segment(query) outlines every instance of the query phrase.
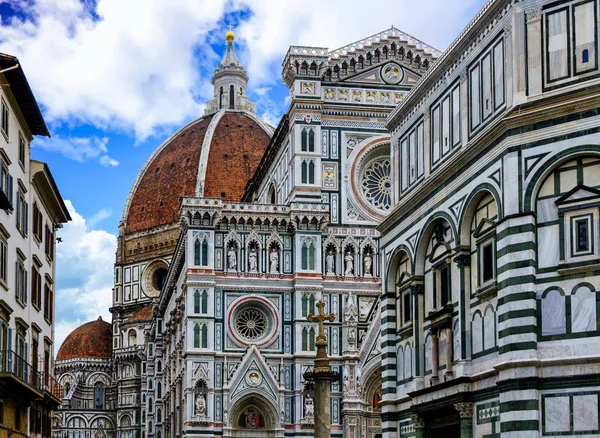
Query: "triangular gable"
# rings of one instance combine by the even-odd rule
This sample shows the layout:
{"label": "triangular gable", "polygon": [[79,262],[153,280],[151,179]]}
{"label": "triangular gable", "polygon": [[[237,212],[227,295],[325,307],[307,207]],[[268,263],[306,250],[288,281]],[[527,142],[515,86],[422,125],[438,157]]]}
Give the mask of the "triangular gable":
{"label": "triangular gable", "polygon": [[273,375],[270,367],[256,346],[252,345],[248,349],[246,354],[232,377],[230,382],[231,394],[230,399],[232,403],[241,398],[252,393],[260,393],[276,405],[278,405],[278,392],[279,384]]}
{"label": "triangular gable", "polygon": [[494,222],[486,218],[483,218],[479,223],[476,228],[472,235],[476,238],[477,238],[484,234],[489,230],[495,226]]}
{"label": "triangular gable", "polygon": [[367,84],[385,84],[381,76],[381,64],[375,67],[366,71],[361,72],[353,76],[348,77],[344,79],[340,82],[347,82]]}
{"label": "triangular gable", "polygon": [[562,196],[555,201],[556,205],[561,205],[576,202],[600,198],[600,190],[590,187],[583,185],[578,185]]}
{"label": "triangular gable", "polygon": [[362,344],[359,354],[359,358],[360,367],[364,368],[367,363],[381,354],[380,350],[379,341],[381,329],[381,306],[378,307],[377,313],[369,325],[369,329],[365,338],[365,340]]}

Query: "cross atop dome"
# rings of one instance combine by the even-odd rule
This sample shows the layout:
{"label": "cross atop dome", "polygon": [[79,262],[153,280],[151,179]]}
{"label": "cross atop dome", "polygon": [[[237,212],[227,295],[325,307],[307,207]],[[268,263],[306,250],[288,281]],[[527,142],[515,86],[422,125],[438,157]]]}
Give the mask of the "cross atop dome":
{"label": "cross atop dome", "polygon": [[245,69],[241,64],[237,56],[233,43],[235,36],[231,23],[225,35],[227,46],[220,64],[215,70],[211,83],[214,85],[214,98],[208,102],[205,110],[205,114],[211,114],[224,109],[255,111],[255,104],[248,101],[245,90],[248,79]]}

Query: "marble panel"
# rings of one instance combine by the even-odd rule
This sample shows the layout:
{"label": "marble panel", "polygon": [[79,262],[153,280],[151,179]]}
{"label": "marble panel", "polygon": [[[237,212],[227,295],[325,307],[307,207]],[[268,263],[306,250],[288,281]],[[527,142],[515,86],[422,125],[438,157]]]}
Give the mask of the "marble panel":
{"label": "marble panel", "polygon": [[574,187],[578,185],[577,180],[577,169],[560,172],[560,189],[561,193],[566,193]]}
{"label": "marble panel", "polygon": [[483,320],[483,330],[484,336],[483,345],[483,349],[486,350],[496,347],[496,340],[495,317],[495,313],[492,308],[487,308]]}
{"label": "marble panel", "polygon": [[585,185],[594,187],[600,185],[600,173],[598,170],[598,166],[589,166],[583,168],[584,182]]}
{"label": "marble panel", "polygon": [[581,395],[573,397],[573,428],[575,432],[584,431],[596,431],[599,429],[598,406],[598,394],[592,394],[590,395]]}
{"label": "marble panel", "polygon": [[447,341],[445,329],[444,331],[443,329],[440,333],[438,340],[438,362],[440,367],[445,365],[447,364],[446,359],[446,348],[448,340]]}
{"label": "marble panel", "polygon": [[544,399],[545,403],[544,420],[546,432],[566,432],[570,431],[570,420],[569,399],[568,395],[563,397],[547,397]]}
{"label": "marble panel", "polygon": [[559,225],[554,225],[537,228],[538,236],[538,246],[539,250],[538,255],[538,267],[543,268],[557,266],[560,258],[560,241],[558,237],[559,235]]}
{"label": "marble panel", "polygon": [[425,367],[426,371],[430,371],[432,368],[432,348],[431,350],[432,344],[431,337],[429,334],[426,338],[425,345]]}
{"label": "marble panel", "polygon": [[454,360],[458,360],[461,359],[461,347],[460,340],[461,338],[460,327],[458,319],[457,318],[454,322],[453,327],[453,356]]}
{"label": "marble panel", "polygon": [[482,318],[480,313],[476,313],[473,318],[471,331],[472,337],[472,351],[474,354],[483,351],[483,323]]}
{"label": "marble panel", "polygon": [[397,362],[396,369],[397,377],[397,381],[403,380],[405,374],[404,371],[404,353],[402,348],[399,348],[397,352]]}
{"label": "marble panel", "polygon": [[547,294],[542,300],[542,335],[553,335],[566,333],[565,297],[560,294],[557,290],[554,290],[547,293]]}
{"label": "marble panel", "polygon": [[536,209],[537,217],[537,222],[541,224],[546,222],[558,220],[558,211],[557,207],[555,203],[556,198],[545,198],[537,201],[537,211]]}
{"label": "marble panel", "polygon": [[404,355],[404,363],[403,365],[404,379],[412,377],[412,350],[411,346],[407,344],[405,348]]}
{"label": "marble panel", "polygon": [[596,300],[595,293],[590,291],[586,286],[579,288],[574,295],[571,296],[571,308],[572,328],[572,332],[584,332],[596,330]]}

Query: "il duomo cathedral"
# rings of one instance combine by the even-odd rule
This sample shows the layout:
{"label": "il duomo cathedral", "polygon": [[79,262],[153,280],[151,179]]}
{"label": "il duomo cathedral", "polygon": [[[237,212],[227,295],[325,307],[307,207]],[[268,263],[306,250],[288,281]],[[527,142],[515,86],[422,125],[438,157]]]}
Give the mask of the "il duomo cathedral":
{"label": "il duomo cathedral", "polygon": [[313,391],[302,375],[314,366],[316,326],[305,319],[320,298],[337,318],[326,326],[332,368],[342,377],[331,385],[331,419],[333,436],[381,437],[381,275],[378,225],[392,207],[390,139],[384,120],[439,54],[435,49],[392,27],[380,33],[333,51],[318,47],[290,47],[283,63],[282,77],[290,92],[290,107],[275,128],[255,115],[255,105],[246,96],[247,73],[236,55],[233,32],[226,33],[227,49],[213,76],[214,98],[206,104],[205,115],[178,130],[153,153],[138,175],[127,200],[120,225],[116,259],[112,325],[101,320],[82,325],[67,338],[57,355],[56,374],[66,393],[62,410],[57,411],[55,435],[79,438],[101,435],[128,438],[173,438],[181,436],[267,437],[311,436],[314,422]]}

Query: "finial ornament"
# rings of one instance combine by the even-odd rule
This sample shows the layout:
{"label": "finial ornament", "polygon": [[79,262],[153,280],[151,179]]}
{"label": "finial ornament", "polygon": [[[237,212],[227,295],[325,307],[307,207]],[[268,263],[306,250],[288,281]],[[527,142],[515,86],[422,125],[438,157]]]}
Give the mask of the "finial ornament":
{"label": "finial ornament", "polygon": [[233,31],[232,32],[233,27],[234,26],[230,24],[227,26],[229,30],[226,34],[226,40],[229,42],[227,43],[232,43],[235,37],[235,35]]}

